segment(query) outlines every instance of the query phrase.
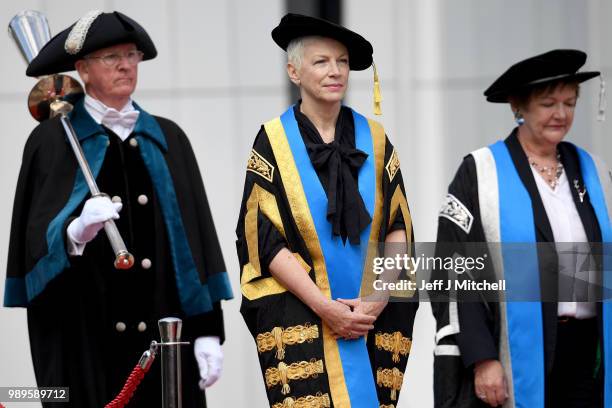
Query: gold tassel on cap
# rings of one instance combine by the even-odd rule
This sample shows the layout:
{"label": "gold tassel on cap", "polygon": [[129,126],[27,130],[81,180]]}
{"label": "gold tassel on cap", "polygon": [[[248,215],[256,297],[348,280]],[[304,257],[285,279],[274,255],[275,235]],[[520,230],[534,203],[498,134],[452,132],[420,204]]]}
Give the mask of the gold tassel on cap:
{"label": "gold tassel on cap", "polygon": [[382,99],[379,79],[375,63],[373,61],[372,63],[374,79],[374,96],[373,100],[374,104],[374,115],[382,115],[381,105]]}

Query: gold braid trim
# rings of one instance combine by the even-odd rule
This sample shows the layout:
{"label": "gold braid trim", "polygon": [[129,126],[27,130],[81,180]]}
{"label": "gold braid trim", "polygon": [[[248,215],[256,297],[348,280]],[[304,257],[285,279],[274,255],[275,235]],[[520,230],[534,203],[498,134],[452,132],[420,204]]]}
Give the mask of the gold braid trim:
{"label": "gold braid trim", "polygon": [[377,333],[375,336],[375,345],[380,351],[381,349],[393,353],[392,361],[396,363],[400,361],[400,354],[405,357],[409,354],[411,347],[411,339],[407,337],[402,336],[401,332],[397,331],[392,333]]}
{"label": "gold braid trim", "polygon": [[382,404],[378,407],[381,408],[394,408],[396,407],[392,404]]}
{"label": "gold braid trim", "polygon": [[385,167],[387,171],[389,179],[391,182],[399,170],[400,168],[400,163],[399,158],[397,152],[394,148],[388,162]]}
{"label": "gold braid trim", "polygon": [[259,175],[271,183],[273,182],[274,171],[275,169],[273,165],[269,162],[261,155],[256,151],[253,148],[247,162],[247,170]]}
{"label": "gold braid trim", "polygon": [[316,377],[324,372],[323,365],[323,361],[312,359],[313,360],[294,363],[288,365],[283,362],[279,363],[277,368],[273,367],[266,369],[265,375],[266,385],[269,388],[279,383],[282,383],[282,388],[281,392],[284,396],[290,392],[289,380],[295,380],[306,379],[310,377]]}
{"label": "gold braid trim", "polygon": [[391,390],[390,398],[394,401],[397,399],[397,393],[401,388],[403,380],[403,373],[398,369],[394,367],[393,369],[384,369],[379,367],[377,370],[377,386],[383,386],[386,388],[390,388]]}
{"label": "gold braid trim", "polygon": [[319,392],[314,396],[310,395],[302,397],[295,399],[291,397],[286,397],[282,403],[275,403],[271,408],[329,408],[331,405],[330,398],[328,393],[323,394]]}
{"label": "gold braid trim", "polygon": [[285,354],[285,346],[290,345],[301,344],[305,342],[311,343],[313,340],[319,338],[319,330],[317,325],[311,325],[307,323],[304,325],[299,325],[288,327],[284,329],[281,327],[274,327],[271,331],[258,334],[256,338],[257,346],[259,353],[267,352],[276,348],[276,358],[283,361]]}

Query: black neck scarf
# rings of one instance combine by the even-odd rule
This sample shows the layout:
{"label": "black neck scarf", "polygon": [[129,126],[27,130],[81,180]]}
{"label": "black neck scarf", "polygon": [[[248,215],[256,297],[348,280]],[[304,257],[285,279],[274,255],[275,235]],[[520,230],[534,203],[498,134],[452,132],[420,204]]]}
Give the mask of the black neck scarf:
{"label": "black neck scarf", "polygon": [[299,109],[301,101],[294,108],[295,116],[311,162],[326,192],[328,200],[327,219],[332,225],[332,231],[334,235],[339,236],[346,242],[347,237],[352,245],[360,244],[360,233],[371,223],[371,218],[366,208],[358,188],[358,171],[368,157],[367,153],[355,148],[355,129],[351,110],[343,106],[338,117],[335,128],[335,139],[330,143],[325,143],[314,125]]}

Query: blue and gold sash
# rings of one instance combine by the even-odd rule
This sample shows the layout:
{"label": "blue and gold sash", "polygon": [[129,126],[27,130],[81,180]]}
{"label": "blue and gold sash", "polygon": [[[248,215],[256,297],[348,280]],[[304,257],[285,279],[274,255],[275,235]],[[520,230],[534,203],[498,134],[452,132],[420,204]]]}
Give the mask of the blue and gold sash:
{"label": "blue and gold sash", "polygon": [[[360,235],[360,245],[353,245],[332,234],[332,228],[326,217],[327,197],[309,157],[297,124],[292,106],[282,116],[265,124],[266,129],[286,192],[291,211],[313,261],[315,273],[315,282],[323,294],[333,299],[341,298],[350,299],[359,297],[368,245],[378,240],[382,209],[381,178],[384,158],[385,136],[382,127],[353,111],[356,148],[365,152],[369,156],[360,169],[358,178],[359,190],[365,205],[373,221]],[[334,406],[369,407],[378,406],[375,382],[364,338],[350,341],[334,339],[328,327],[323,325],[323,340],[326,369]]]}

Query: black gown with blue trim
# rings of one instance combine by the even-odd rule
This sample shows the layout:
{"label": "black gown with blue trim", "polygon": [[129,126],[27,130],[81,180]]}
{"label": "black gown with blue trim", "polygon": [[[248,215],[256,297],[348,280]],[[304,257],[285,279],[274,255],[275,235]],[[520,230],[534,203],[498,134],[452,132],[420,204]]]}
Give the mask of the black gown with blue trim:
{"label": "black gown with blue trim", "polygon": [[[61,386],[70,388],[70,407],[101,407],[114,398],[151,341],[160,339],[156,320],[169,316],[183,318],[183,339],[192,343],[198,336],[218,336],[224,341],[223,316],[219,300],[213,301],[211,311],[188,316],[183,310],[177,287],[166,225],[157,196],[133,133],[124,143],[108,129],[103,129],[109,138],[106,155],[97,179],[101,191],[122,198],[123,208],[116,223],[128,248],[137,260],[133,269],[120,271],[113,268],[114,255],[103,230],[86,246],[83,256],[69,257],[70,266],[48,282],[42,291],[27,303],[9,304],[20,296],[5,292],[6,305],[28,307],[28,322],[32,355],[38,387]],[[58,119],[42,122],[31,134],[26,144],[15,199],[6,279],[19,282],[47,252],[46,230],[50,221],[64,206],[73,189],[77,164]],[[224,273],[225,267],[197,163],[187,137],[177,125],[166,119],[156,117],[168,145],[163,155],[171,176],[188,243],[202,283],[215,273]],[[202,407],[206,398],[198,387],[199,373],[191,345],[183,348],[183,407]],[[160,363],[158,359],[140,386],[129,406],[138,407],[161,406]],[[64,229],[81,211],[83,202],[64,223]],[[75,114],[83,113],[82,106],[75,108]],[[142,263],[145,258],[150,261],[150,266]]]}
{"label": "black gown with blue trim", "polygon": [[[476,396],[474,389],[474,363],[489,359],[499,359],[499,346],[501,329],[500,304],[490,298],[485,302],[457,302],[457,315],[460,332],[440,338],[438,346],[457,346],[460,354],[437,353],[434,358],[434,407],[439,408],[483,408],[489,406]],[[486,242],[480,207],[476,165],[474,157],[468,154],[463,160],[448,188],[448,193],[455,197],[473,217],[471,228],[467,231],[448,218],[440,215],[436,242],[444,244],[438,247],[437,256],[466,255],[467,247],[473,244]],[[558,299],[559,276],[557,253],[553,247],[547,247],[543,243],[555,243],[549,219],[542,201],[526,155],[521,146],[515,129],[504,141],[520,178],[531,198],[536,239],[539,244],[538,262],[542,300]],[[561,406],[551,400],[562,394],[548,385],[556,356],[555,349],[557,342],[557,302],[547,301],[541,303],[543,324],[544,358],[546,381],[547,408]],[[601,243],[602,239],[600,228],[588,194],[581,200],[576,188],[570,188],[572,196],[589,242]],[[562,141],[558,146],[563,166],[569,180],[578,180],[579,185],[584,185],[575,145]],[[438,331],[450,324],[451,316],[449,303],[436,301],[431,303]],[[592,363],[596,389],[593,395],[593,408],[602,405],[604,370],[594,358]],[[603,338],[602,311],[600,302],[597,308],[598,315],[599,341]],[[438,277],[446,279],[447,271],[437,270]],[[487,260],[487,270],[492,270],[491,264]],[[476,276],[477,281],[484,278]]]}

